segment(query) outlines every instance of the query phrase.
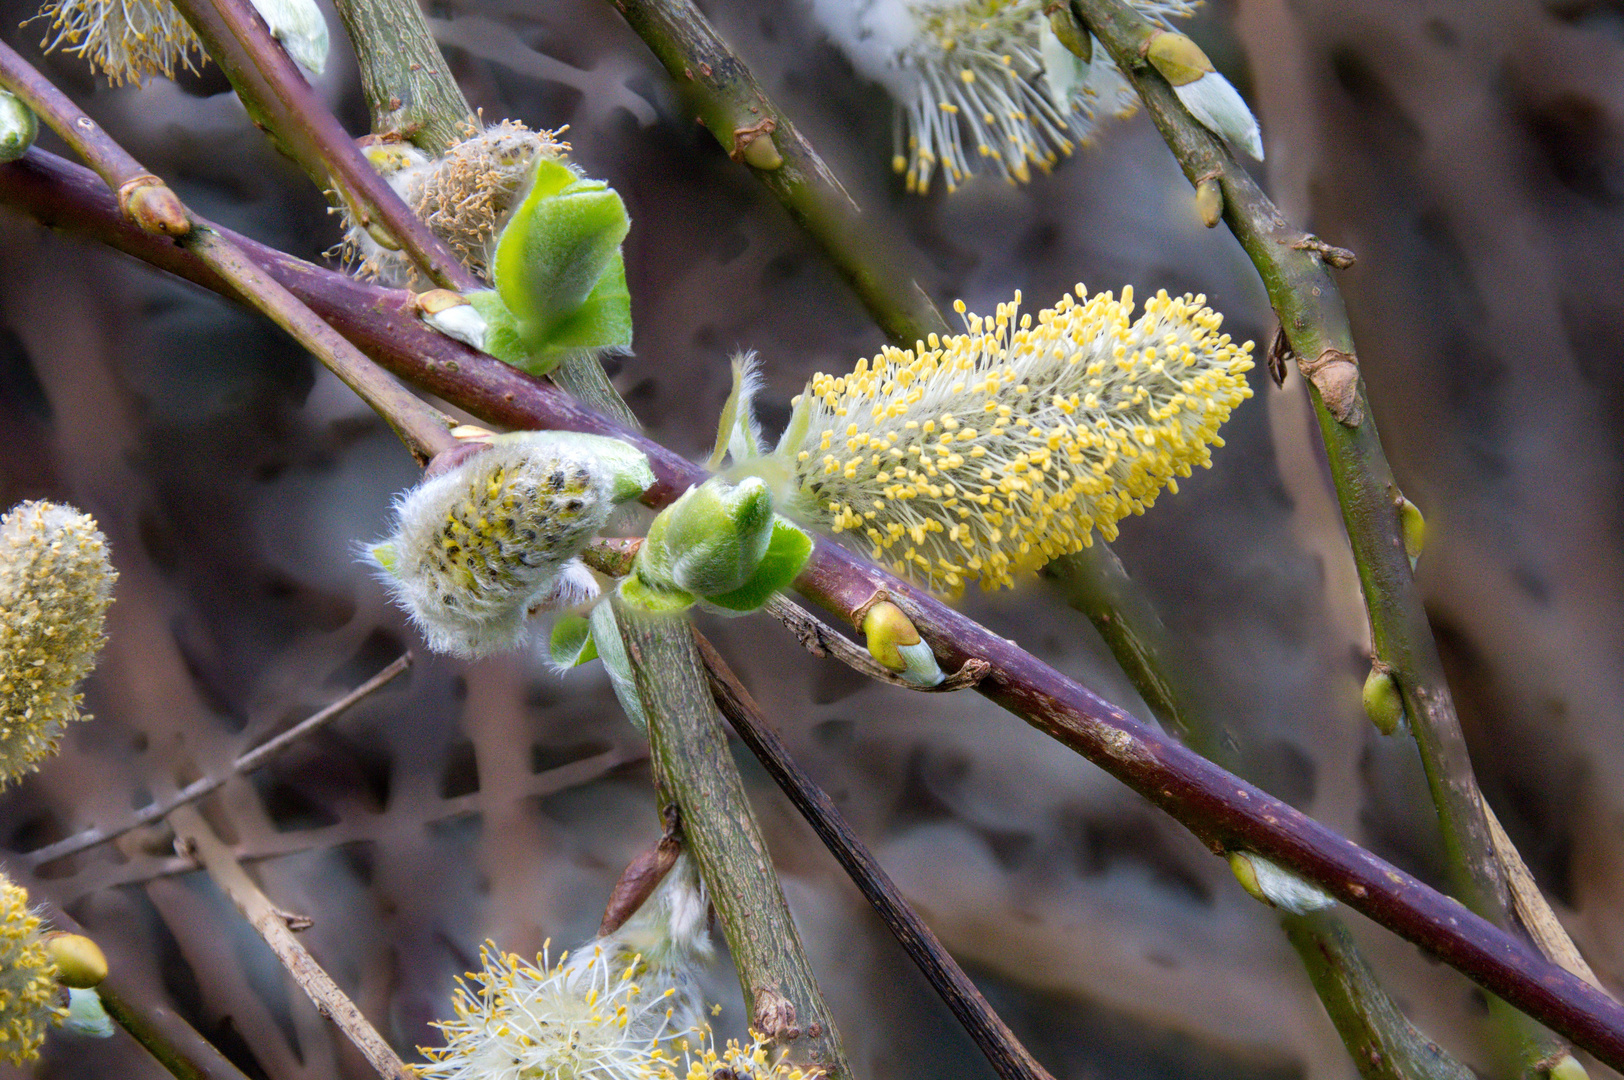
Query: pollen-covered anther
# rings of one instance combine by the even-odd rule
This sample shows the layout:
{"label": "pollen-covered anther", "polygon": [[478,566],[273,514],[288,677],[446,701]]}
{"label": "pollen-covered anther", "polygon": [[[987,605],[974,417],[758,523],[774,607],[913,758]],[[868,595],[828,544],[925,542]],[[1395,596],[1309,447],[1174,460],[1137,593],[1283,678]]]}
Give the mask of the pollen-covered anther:
{"label": "pollen-covered anther", "polygon": [[1089,297],[1080,287],[1035,317],[1019,312],[1020,295],[988,317],[965,313],[966,333],[905,350],[889,347],[844,378],[817,374],[800,397],[778,456],[794,473],[799,511],[861,544],[874,558],[942,593],[957,593],[970,579],[992,589],[1091,543],[1093,530],[1113,540],[1119,518],[1148,509],[1160,491],[1211,462],[1210,447],[1223,445],[1216,431],[1239,402],[1249,397],[1250,343],[1241,346],[1219,331],[1221,317],[1199,296],[1157,294],[1134,321],[1131,289]]}
{"label": "pollen-covered anther", "polygon": [[27,892],[0,873],[0,1059],[21,1066],[37,1057],[48,1027],[60,1023],[67,1011],[59,1006],[54,966],[44,944],[41,919],[30,909]]}

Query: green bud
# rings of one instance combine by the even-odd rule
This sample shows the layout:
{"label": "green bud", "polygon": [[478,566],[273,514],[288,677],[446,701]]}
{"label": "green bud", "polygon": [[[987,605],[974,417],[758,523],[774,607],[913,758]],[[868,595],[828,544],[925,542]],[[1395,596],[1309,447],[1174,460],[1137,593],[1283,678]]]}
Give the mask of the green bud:
{"label": "green bud", "polygon": [[763,171],[773,171],[783,167],[784,160],[777,147],[772,134],[768,132],[761,132],[743,148],[742,154],[744,162],[756,169]]}
{"label": "green bud", "polygon": [[497,293],[512,318],[512,331],[535,360],[525,366],[532,371],[549,369],[569,350],[628,346],[630,342],[629,306],[619,248],[631,225],[621,198],[602,181],[582,179],[558,160],[538,158],[532,188],[501,233],[492,267]]}
{"label": "green bud", "polygon": [[1049,25],[1055,36],[1066,49],[1086,64],[1091,63],[1093,50],[1091,32],[1078,20],[1069,3],[1063,0],[1052,8],[1049,13]]}
{"label": "green bud", "polygon": [[1362,695],[1365,709],[1371,721],[1383,735],[1392,735],[1404,719],[1404,707],[1398,685],[1389,672],[1379,667],[1373,667],[1364,684]]}
{"label": "green bud", "polygon": [[13,94],[0,89],[0,162],[9,162],[21,157],[32,145],[38,133],[38,122],[33,112]]}
{"label": "green bud", "polygon": [[1588,1080],[1588,1073],[1584,1066],[1571,1054],[1567,1054],[1559,1061],[1549,1069],[1548,1075],[1551,1080]]}
{"label": "green bud", "polygon": [[80,988],[69,988],[67,1014],[62,1020],[62,1026],[67,1032],[84,1037],[109,1038],[114,1034],[114,1025],[103,1004],[99,995],[94,989]]}
{"label": "green bud", "polygon": [[46,954],[56,968],[58,982],[67,987],[84,989],[98,985],[108,975],[108,965],[105,955],[94,941],[82,935],[63,933],[52,933],[44,939]]}
{"label": "green bud", "polygon": [[1335,905],[1335,899],[1315,885],[1286,870],[1270,860],[1254,853],[1237,851],[1230,853],[1228,859],[1232,872],[1245,890],[1256,899],[1272,907],[1301,915],[1329,908]]}
{"label": "green bud", "polygon": [[765,555],[772,534],[773,512],[771,493],[763,480],[752,476],[735,485],[717,477],[687,492],[655,519],[638,559],[651,572],[646,575],[702,597],[730,592],[746,584]]}
{"label": "green bud", "polygon": [[863,629],[870,654],[884,667],[900,675],[909,682],[919,686],[937,686],[946,678],[929,646],[923,642],[915,626],[902,610],[889,601],[880,601],[872,606],[864,617]]}
{"label": "green bud", "polygon": [[1218,225],[1222,219],[1224,201],[1221,186],[1215,177],[1207,177],[1197,185],[1195,193],[1195,203],[1201,220],[1208,229]]}
{"label": "green bud", "polygon": [[1146,53],[1147,59],[1168,82],[1175,87],[1186,85],[1215,70],[1210,60],[1195,42],[1185,35],[1169,31],[1161,31],[1152,38]]}
{"label": "green bud", "polygon": [[1406,497],[1400,496],[1399,509],[1404,545],[1413,571],[1424,548],[1426,528],[1424,516],[1417,506]]}

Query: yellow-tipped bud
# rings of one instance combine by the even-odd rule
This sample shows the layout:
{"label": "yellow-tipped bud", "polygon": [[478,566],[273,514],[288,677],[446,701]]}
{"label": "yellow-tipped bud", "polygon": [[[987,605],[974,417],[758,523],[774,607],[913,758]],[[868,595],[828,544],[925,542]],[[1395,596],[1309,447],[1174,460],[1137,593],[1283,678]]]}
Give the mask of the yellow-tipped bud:
{"label": "yellow-tipped bud", "polygon": [[784,160],[776,145],[773,135],[769,132],[761,132],[744,147],[742,156],[746,164],[761,171],[772,171],[783,167]]}
{"label": "yellow-tipped bud", "polygon": [[1568,1054],[1551,1067],[1548,1074],[1551,1080],[1588,1080],[1588,1073],[1584,1066],[1572,1054]]}
{"label": "yellow-tipped bud", "polygon": [[1423,550],[1425,542],[1426,526],[1424,516],[1418,507],[1406,497],[1401,496],[1399,507],[1404,546],[1412,568],[1414,569]]}
{"label": "yellow-tipped bud", "polygon": [[1146,53],[1147,59],[1174,88],[1192,83],[1215,70],[1210,60],[1195,42],[1186,35],[1169,31],[1162,31],[1152,38]]}
{"label": "yellow-tipped bud", "polygon": [[1315,885],[1302,879],[1262,856],[1250,852],[1236,851],[1229,854],[1229,863],[1233,873],[1244,889],[1256,899],[1272,907],[1300,915],[1330,908],[1336,903],[1335,899]]}
{"label": "yellow-tipped bud", "polygon": [[1389,672],[1382,667],[1373,667],[1364,684],[1362,695],[1365,710],[1374,726],[1384,735],[1392,735],[1404,720],[1404,707],[1399,687]]}
{"label": "yellow-tipped bud", "polygon": [[1195,204],[1202,223],[1208,228],[1215,227],[1221,222],[1224,208],[1224,201],[1221,186],[1216,178],[1208,177],[1197,185],[1195,193]]}
{"label": "yellow-tipped bud", "polygon": [[945,678],[929,646],[923,642],[914,624],[900,608],[888,601],[881,601],[871,606],[864,618],[862,626],[870,654],[884,667],[917,686],[938,686]]}
{"label": "yellow-tipped bud", "polygon": [[82,935],[57,932],[47,935],[44,940],[47,955],[55,965],[58,983],[71,988],[86,989],[99,985],[108,974],[108,964],[104,953],[94,941]]}

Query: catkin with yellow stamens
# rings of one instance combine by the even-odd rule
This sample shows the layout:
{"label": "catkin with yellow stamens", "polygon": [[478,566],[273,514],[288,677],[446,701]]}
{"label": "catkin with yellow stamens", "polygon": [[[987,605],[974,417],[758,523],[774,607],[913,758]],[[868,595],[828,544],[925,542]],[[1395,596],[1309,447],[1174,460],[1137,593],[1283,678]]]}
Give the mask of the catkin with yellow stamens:
{"label": "catkin with yellow stamens", "polygon": [[44,943],[40,918],[30,909],[27,892],[0,873],[0,1058],[19,1066],[37,1057],[48,1026],[60,1022],[67,1012],[61,1006],[54,968]]}
{"label": "catkin with yellow stamens", "polygon": [[1163,486],[1176,491],[1176,478],[1210,464],[1210,447],[1223,445],[1216,432],[1236,405],[1249,396],[1250,342],[1240,346],[1219,330],[1222,318],[1200,296],[1156,294],[1136,321],[1131,289],[1089,297],[1081,287],[1035,317],[1019,313],[1020,294],[989,318],[965,314],[967,333],[941,340],[934,334],[916,350],[887,349],[846,376],[816,375],[800,398],[777,456],[792,469],[800,513],[863,540],[874,558],[937,591],[956,594],[969,579],[989,589],[1013,584],[1015,576],[1092,544],[1092,531],[1114,540],[1117,520],[1150,507]]}
{"label": "catkin with yellow stamens", "polygon": [[66,724],[81,718],[76,685],[91,672],[103,643],[105,614],[117,576],[111,567],[106,541],[92,518],[69,507],[42,501],[23,502],[0,520],[0,788],[36,769],[39,761],[55,753]]}

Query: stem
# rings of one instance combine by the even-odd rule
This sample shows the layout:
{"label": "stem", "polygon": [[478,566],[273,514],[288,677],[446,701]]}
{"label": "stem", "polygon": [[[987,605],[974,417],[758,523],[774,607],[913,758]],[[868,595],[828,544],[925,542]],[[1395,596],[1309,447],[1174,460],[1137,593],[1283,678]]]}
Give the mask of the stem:
{"label": "stem", "polygon": [[880,865],[841,816],[831,800],[791,758],[787,747],[763,716],[759,707],[711,644],[696,628],[693,635],[705,664],[713,698],[736,731],[813,828],[890,929],[898,941],[985,1054],[994,1071],[1007,1080],[1054,1080],[1004,1023],[924,921],[912,909]]}
{"label": "stem", "polygon": [[177,0],[175,5],[194,28],[210,57],[220,64],[254,121],[321,186],[334,186],[361,224],[379,223],[439,287],[462,291],[478,290],[482,286],[448,248],[420,221],[365,159],[355,144],[305,80],[288,54],[271,36],[264,22],[244,0]]}
{"label": "stem", "polygon": [[[847,621],[881,587],[906,610],[946,668],[979,657],[993,668],[977,688],[991,699],[1088,758],[1162,808],[1217,851],[1238,848],[1263,855],[1311,882],[1566,1035],[1613,1067],[1624,1067],[1624,1007],[1531,950],[1526,944],[1302,814],[1135,720],[1013,644],[939,601],[826,540],[820,540],[795,587]],[[663,506],[706,475],[696,464],[576,403],[558,389],[434,332],[402,309],[406,294],[360,283],[235,236],[244,251],[388,369],[491,424],[512,428],[573,430],[620,437],[647,453],[658,480],[644,501]],[[40,221],[98,239],[215,291],[227,291],[223,282],[186,251],[125,223],[102,185],[87,173],[35,148],[18,161],[0,166],[0,202],[21,207]]]}
{"label": "stem", "polygon": [[[1401,494],[1385,456],[1357,364],[1356,353],[1344,305],[1326,264],[1326,245],[1289,224],[1224,146],[1183,108],[1170,86],[1139,57],[1157,28],[1122,0],[1076,0],[1077,9],[1138,91],[1163,138],[1191,182],[1214,177],[1222,189],[1224,218],[1261,277],[1286,339],[1307,379],[1369,615],[1376,661],[1385,665],[1400,687],[1438,815],[1452,890],[1472,912],[1505,930],[1514,927],[1506,881],[1495,852],[1469,756],[1421,597],[1415,587],[1403,540],[1398,505]],[[1547,1035],[1525,1028],[1512,1036],[1533,1054],[1528,1072],[1538,1072],[1565,1054]]]}
{"label": "stem", "polygon": [[141,222],[150,232],[173,236],[232,289],[233,294],[271,319],[314,355],[381,416],[421,463],[455,443],[445,419],[370,361],[210,223],[191,214],[158,177],[153,176],[13,50],[0,41],[0,86],[14,87],[27,104],[96,169],[108,186],[116,190],[125,215],[139,220],[153,205],[143,206],[134,193],[144,188],[164,198],[155,223]]}
{"label": "stem", "polygon": [[363,90],[369,106],[372,133],[406,139],[430,155],[438,156],[463,137],[463,127],[479,122],[456,81],[451,76],[416,0],[336,0],[335,5],[356,53]]}
{"label": "stem", "polygon": [[105,828],[92,828],[27,853],[22,857],[30,868],[37,868],[112,840],[132,830],[162,819],[178,807],[192,803],[222,786],[230,779],[256,770],[296,742],[313,733],[406,671],[412,662],[411,653],[406,653],[363,684],[293,727],[238,757],[224,773],[202,777],[165,799],[149,804],[118,825]]}
{"label": "stem", "polygon": [[852,1075],[831,1016],[814,978],[733,759],[686,618],[648,615],[611,597],[642,701],[658,773],[678,807],[684,845],[697,861],[728,942],[750,1010],[752,1028],[781,1045],[792,1045],[832,1080],[846,1080]]}
{"label": "stem", "polygon": [[372,1025],[289,930],[287,915],[272,905],[225,845],[220,842],[196,808],[188,806],[176,809],[169,818],[179,842],[185,846],[273,951],[321,1014],[338,1026],[385,1080],[415,1080],[415,1074],[409,1070]]}
{"label": "stem", "polygon": [[746,165],[822,249],[894,345],[910,347],[933,332],[947,334],[947,326],[924,290],[887,255],[899,248],[872,218],[866,218],[809,143],[767,97],[750,72],[690,0],[613,0],[616,8],[670,73],[686,107],[704,124],[732,159]]}

